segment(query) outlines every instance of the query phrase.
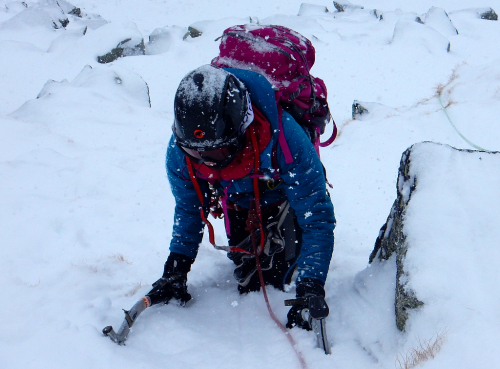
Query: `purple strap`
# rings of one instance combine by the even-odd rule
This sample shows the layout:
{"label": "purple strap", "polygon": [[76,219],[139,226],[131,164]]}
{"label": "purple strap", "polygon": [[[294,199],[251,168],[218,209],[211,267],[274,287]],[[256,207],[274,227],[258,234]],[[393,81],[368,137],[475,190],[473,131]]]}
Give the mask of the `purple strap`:
{"label": "purple strap", "polygon": [[227,206],[228,190],[231,185],[231,183],[228,187],[224,188],[224,194],[221,198],[221,205],[223,210],[224,216],[225,226],[226,230],[226,234],[229,236],[231,236],[230,225],[229,219],[227,211]]}
{"label": "purple strap", "polygon": [[279,104],[278,107],[279,129],[278,137],[278,141],[282,149],[285,160],[286,163],[289,164],[293,162],[293,158],[290,150],[284,135],[283,129],[282,118],[282,108]]}
{"label": "purple strap", "polygon": [[319,158],[320,156],[320,128],[315,126],[316,136],[314,140],[313,146]]}

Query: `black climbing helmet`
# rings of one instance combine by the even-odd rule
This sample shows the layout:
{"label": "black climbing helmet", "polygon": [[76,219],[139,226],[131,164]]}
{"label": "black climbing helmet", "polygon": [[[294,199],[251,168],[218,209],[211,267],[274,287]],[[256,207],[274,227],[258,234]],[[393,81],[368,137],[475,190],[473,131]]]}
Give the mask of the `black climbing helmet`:
{"label": "black climbing helmet", "polygon": [[222,167],[228,164],[244,146],[244,132],[253,119],[253,113],[247,89],[235,76],[224,70],[208,65],[204,65],[185,76],[180,83],[176,93],[174,102],[175,120],[173,130],[177,145],[197,163],[210,163],[209,166],[216,167]]}

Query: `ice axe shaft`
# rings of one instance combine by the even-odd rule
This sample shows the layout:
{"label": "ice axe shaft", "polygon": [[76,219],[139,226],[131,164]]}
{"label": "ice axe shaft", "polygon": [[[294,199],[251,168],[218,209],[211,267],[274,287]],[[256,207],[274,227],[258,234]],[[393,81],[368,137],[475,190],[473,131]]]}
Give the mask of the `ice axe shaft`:
{"label": "ice axe shaft", "polygon": [[125,318],[118,332],[115,332],[112,326],[106,326],[102,331],[104,335],[109,337],[111,340],[119,345],[123,345],[127,339],[130,329],[133,325],[138,316],[147,308],[151,306],[151,301],[149,297],[145,296],[134,304],[132,308],[128,311],[124,309]]}
{"label": "ice axe shaft", "polygon": [[310,318],[311,325],[317,341],[317,347],[323,350],[326,355],[331,355],[331,346],[328,340],[326,329],[326,323],[325,319],[318,319]]}
{"label": "ice axe shaft", "polygon": [[[174,292],[170,284],[172,279],[161,278],[153,284],[153,289],[141,299],[135,303],[129,311],[124,310],[125,318],[118,332],[115,332],[112,326],[106,326],[102,331],[104,335],[108,337],[114,342],[120,345],[123,345],[127,339],[131,328],[140,314],[150,306],[162,303],[167,304],[174,296]],[[188,293],[189,299],[192,298]]]}

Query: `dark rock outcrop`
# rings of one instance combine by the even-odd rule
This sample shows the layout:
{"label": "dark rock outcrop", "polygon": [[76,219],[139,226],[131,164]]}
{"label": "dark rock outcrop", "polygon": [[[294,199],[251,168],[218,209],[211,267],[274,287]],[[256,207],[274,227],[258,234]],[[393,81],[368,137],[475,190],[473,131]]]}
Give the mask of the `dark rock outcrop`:
{"label": "dark rock outcrop", "polygon": [[139,40],[134,40],[131,38],[127,38],[119,43],[116,47],[106,54],[101,56],[98,56],[97,61],[102,64],[109,63],[114,61],[119,58],[127,56],[145,55],[145,49],[144,38],[137,42]]}
{"label": "dark rock outcrop", "polygon": [[489,10],[484,12],[480,14],[480,18],[486,20],[492,20],[496,21],[498,20],[498,16],[496,12],[491,8]]}
{"label": "dark rock outcrop", "polygon": [[360,115],[367,114],[369,113],[368,109],[365,108],[359,101],[355,100],[354,101],[352,105],[352,119],[356,120]]}
{"label": "dark rock outcrop", "polygon": [[183,39],[185,40],[189,37],[194,38],[202,36],[203,32],[192,26],[189,26],[188,28],[188,32],[184,35]]}
{"label": "dark rock outcrop", "polygon": [[396,257],[397,272],[396,279],[396,295],[395,302],[396,324],[399,330],[403,331],[408,317],[408,310],[417,308],[424,304],[416,296],[415,292],[410,289],[406,288],[407,278],[404,268],[404,262],[408,246],[404,229],[404,218],[405,210],[417,185],[417,181],[416,177],[410,174],[411,153],[412,146],[403,153],[400,163],[397,185],[397,197],[391,209],[390,214],[386,222],[381,229],[373,250],[369,258],[370,264],[377,258],[380,260],[388,260],[394,253]]}
{"label": "dark rock outcrop", "polygon": [[378,103],[374,102],[363,102],[358,100],[354,100],[352,104],[352,120],[371,120],[382,119],[400,114],[398,110],[394,108]]}

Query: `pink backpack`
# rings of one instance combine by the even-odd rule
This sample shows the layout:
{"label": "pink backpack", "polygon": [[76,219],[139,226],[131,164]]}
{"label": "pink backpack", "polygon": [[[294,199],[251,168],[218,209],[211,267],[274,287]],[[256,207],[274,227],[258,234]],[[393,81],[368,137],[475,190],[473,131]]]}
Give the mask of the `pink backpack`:
{"label": "pink backpack", "polygon": [[322,79],[311,76],[310,70],[315,61],[315,50],[312,44],[308,39],[297,32],[282,26],[271,25],[267,26],[249,24],[230,27],[224,31],[221,37],[220,55],[212,60],[212,65],[222,68],[236,68],[254,71],[265,76],[276,90],[276,100],[309,134],[319,155],[319,146],[324,147],[332,143],[338,133],[334,122],[333,134],[326,142],[320,143],[319,135],[324,133],[326,124],[330,121],[331,117],[327,102],[327,89]]}

